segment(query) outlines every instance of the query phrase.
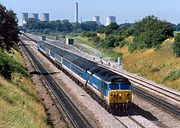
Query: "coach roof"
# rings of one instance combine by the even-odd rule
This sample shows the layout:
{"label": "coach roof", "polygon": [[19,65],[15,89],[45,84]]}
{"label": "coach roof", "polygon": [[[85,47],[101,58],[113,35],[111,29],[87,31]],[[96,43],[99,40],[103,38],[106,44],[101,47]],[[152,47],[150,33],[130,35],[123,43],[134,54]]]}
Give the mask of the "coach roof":
{"label": "coach roof", "polygon": [[88,69],[96,66],[96,63],[93,62],[77,55],[70,52],[64,50],[60,48],[56,47],[52,45],[41,41],[42,42],[38,42],[54,52],[56,54],[60,56],[61,56],[67,60],[71,62],[77,66],[84,70],[87,70]]}

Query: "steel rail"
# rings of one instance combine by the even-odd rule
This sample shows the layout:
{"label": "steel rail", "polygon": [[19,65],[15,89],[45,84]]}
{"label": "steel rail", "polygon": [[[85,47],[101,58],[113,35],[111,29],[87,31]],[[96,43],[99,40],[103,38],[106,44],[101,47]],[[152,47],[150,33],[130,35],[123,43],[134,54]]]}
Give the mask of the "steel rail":
{"label": "steel rail", "polygon": [[180,108],[163,100],[154,96],[143,91],[135,87],[132,87],[134,93],[149,101],[154,104],[161,107],[162,108],[176,115],[180,116]]}
{"label": "steel rail", "polygon": [[[140,127],[143,128],[145,128],[145,126],[144,126],[136,120],[130,116],[128,115],[127,117]],[[114,116],[115,119],[119,121],[117,122],[119,122],[126,128],[128,128],[128,126],[122,121],[118,118],[119,117]]]}
{"label": "steel rail", "polygon": [[[76,128],[93,127],[89,122],[82,114],[72,102],[63,91],[50,75],[48,72],[38,60],[24,44],[24,46],[27,52],[31,58],[34,63],[34,64],[39,72],[41,73],[41,75],[44,79],[47,85],[51,90],[59,104],[63,109],[69,119],[74,127]],[[45,74],[47,75],[44,75]]]}
{"label": "steel rail", "polygon": [[[173,113],[179,116],[180,112],[179,111],[180,108],[167,102],[160,99],[156,97],[155,96],[143,91],[141,88],[141,90],[138,88],[134,86],[133,87],[133,92],[138,95],[151,102],[165,109],[165,110],[169,110],[168,111]],[[142,80],[135,77],[131,75],[126,74],[116,70],[114,68],[110,68],[110,70],[111,70],[121,75],[123,74],[126,78],[126,76],[136,79],[140,81],[138,82],[134,80],[134,82],[147,87],[148,88],[162,94],[175,100],[179,102],[180,100],[180,99],[175,98],[170,96],[166,94],[151,88],[152,87],[149,87],[141,83],[139,82],[142,82],[143,82],[147,84],[149,84],[165,91],[174,94],[172,95],[180,96],[180,95],[172,92],[168,90],[161,87],[159,87],[153,84]],[[109,69],[109,67],[108,67],[104,65],[100,65],[102,66]],[[30,37],[27,38],[31,39]],[[131,81],[133,81],[132,78]],[[33,39],[32,40],[33,42]]]}
{"label": "steel rail", "polygon": [[[116,71],[114,68],[113,71],[115,71],[121,74],[122,75],[124,75],[126,77],[127,76],[131,78],[129,79],[135,83],[142,85],[143,85],[143,87],[147,88],[154,91],[166,96],[171,98],[172,99],[176,100],[176,101],[180,102],[180,98],[180,94],[175,93],[171,91],[158,86],[149,82],[143,80],[132,75],[127,74],[119,71]],[[150,85],[156,88],[160,89],[173,95],[179,97],[179,98],[176,98],[167,94],[152,88],[146,85],[145,85],[146,84]],[[132,79],[137,79],[135,80],[134,80]],[[141,83],[139,82],[144,82],[142,83]],[[137,80],[138,80],[139,81],[135,81]],[[144,84],[143,83],[144,83],[146,83]]]}

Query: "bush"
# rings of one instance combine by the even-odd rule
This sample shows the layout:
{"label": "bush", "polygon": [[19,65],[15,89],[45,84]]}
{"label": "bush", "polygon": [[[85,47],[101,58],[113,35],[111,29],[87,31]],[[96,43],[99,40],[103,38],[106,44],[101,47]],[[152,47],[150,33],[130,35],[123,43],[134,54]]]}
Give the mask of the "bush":
{"label": "bush", "polygon": [[119,41],[114,43],[114,47],[120,47],[120,48],[124,46],[126,43],[126,41]]}
{"label": "bush", "polygon": [[180,70],[176,70],[178,71],[173,71],[168,74],[164,79],[166,81],[172,81],[176,80],[180,78]]}
{"label": "bush", "polygon": [[130,44],[128,48],[129,51],[132,52],[137,50],[141,50],[147,47],[146,44],[145,45],[143,41],[137,41],[135,42]]}
{"label": "bush", "polygon": [[173,47],[174,53],[176,57],[180,57],[180,42],[175,42]]}
{"label": "bush", "polygon": [[11,78],[12,73],[15,72],[19,73],[25,76],[26,74],[27,76],[27,73],[24,67],[21,65],[9,55],[1,50],[0,51],[0,74],[5,78],[10,80]]}
{"label": "bush", "polygon": [[173,50],[176,57],[180,57],[180,33],[178,33],[175,37],[175,41],[173,45]]}

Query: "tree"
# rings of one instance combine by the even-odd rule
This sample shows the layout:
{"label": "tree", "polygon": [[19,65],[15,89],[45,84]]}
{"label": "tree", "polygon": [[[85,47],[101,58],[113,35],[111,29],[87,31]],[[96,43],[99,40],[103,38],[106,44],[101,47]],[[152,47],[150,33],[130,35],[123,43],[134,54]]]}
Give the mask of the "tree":
{"label": "tree", "polygon": [[[27,24],[26,27],[29,32],[43,32],[44,34],[48,32],[60,32],[69,33],[73,32],[77,33],[81,33],[85,31],[96,31],[100,28],[99,27],[97,23],[93,21],[89,21],[81,23],[82,24],[78,23],[71,23],[67,20],[61,20],[63,21],[58,20],[54,21],[44,22],[32,19],[33,18],[31,18],[27,20]],[[47,30],[44,30],[45,29]]]}
{"label": "tree", "polygon": [[94,31],[98,30],[99,26],[98,25],[95,21],[87,21],[82,23],[81,22],[80,26],[83,31]]}
{"label": "tree", "polygon": [[12,50],[11,49],[11,47],[13,47],[17,44],[19,40],[18,39],[19,30],[18,29],[16,14],[11,10],[6,10],[6,8],[2,5],[0,3],[0,47],[7,50],[8,51]]}
{"label": "tree", "polygon": [[180,31],[180,24],[179,22],[176,26],[176,31]]}
{"label": "tree", "polygon": [[71,32],[72,30],[72,24],[67,20],[63,20],[62,22],[63,30],[66,32]]}
{"label": "tree", "polygon": [[119,25],[116,23],[112,23],[106,27],[107,29],[118,30],[119,29]]}
{"label": "tree", "polygon": [[159,20],[157,17],[153,16],[148,16],[144,18],[140,21],[138,22],[134,25],[134,33],[133,35],[135,36],[134,43],[130,45],[130,49],[136,50],[146,48],[157,47],[165,40],[170,37],[173,37],[173,33],[174,29],[172,25],[169,23],[168,22]]}

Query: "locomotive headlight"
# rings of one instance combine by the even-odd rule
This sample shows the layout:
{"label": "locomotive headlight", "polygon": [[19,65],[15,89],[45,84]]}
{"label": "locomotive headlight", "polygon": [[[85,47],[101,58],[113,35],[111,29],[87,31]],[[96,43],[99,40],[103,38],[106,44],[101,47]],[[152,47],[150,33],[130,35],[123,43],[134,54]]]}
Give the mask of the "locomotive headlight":
{"label": "locomotive headlight", "polygon": [[127,93],[126,92],[126,96],[129,96],[131,94]]}
{"label": "locomotive headlight", "polygon": [[119,94],[119,99],[122,99],[122,94]]}

